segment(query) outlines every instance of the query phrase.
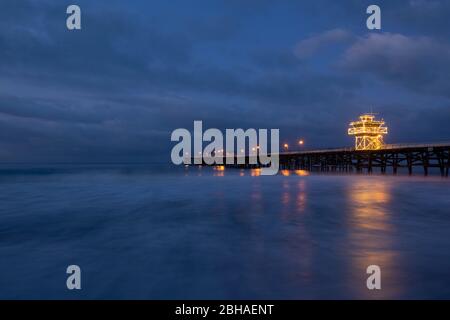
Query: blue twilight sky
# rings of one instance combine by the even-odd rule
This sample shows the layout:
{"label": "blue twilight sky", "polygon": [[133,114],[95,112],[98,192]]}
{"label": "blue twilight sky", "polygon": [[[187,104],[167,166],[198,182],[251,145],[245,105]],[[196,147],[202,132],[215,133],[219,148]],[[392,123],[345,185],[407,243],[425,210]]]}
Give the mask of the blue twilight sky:
{"label": "blue twilight sky", "polygon": [[[194,120],[203,120],[204,127],[231,128],[279,128],[282,142],[292,143],[300,137],[305,139],[307,148],[349,146],[354,142],[346,135],[347,123],[363,112],[374,111],[385,119],[390,129],[388,143],[442,141],[450,141],[450,0],[407,0],[403,1],[327,0],[302,1],[246,0],[169,1],[81,0],[3,0],[0,4],[0,162],[57,161],[168,161],[171,147],[170,132],[178,127],[192,128]],[[380,5],[382,12],[382,31],[369,31],[366,27],[366,7],[371,4]],[[69,4],[78,4],[82,10],[82,31],[66,30],[66,9]]]}

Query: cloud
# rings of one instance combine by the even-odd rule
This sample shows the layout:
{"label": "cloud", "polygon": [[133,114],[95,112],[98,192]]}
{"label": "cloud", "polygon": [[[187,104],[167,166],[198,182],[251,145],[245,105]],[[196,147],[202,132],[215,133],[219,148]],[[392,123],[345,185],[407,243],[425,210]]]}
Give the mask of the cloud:
{"label": "cloud", "polygon": [[443,5],[443,1],[437,0],[410,0],[409,3],[412,8],[418,8],[422,10],[424,9],[433,10],[439,9]]}
{"label": "cloud", "polygon": [[450,96],[450,79],[448,75],[450,72],[450,46],[448,42],[440,42],[430,37],[420,36],[406,36],[401,34],[381,33],[372,33],[360,38],[347,49],[340,62],[340,66],[347,70],[355,72],[369,74],[379,79],[405,87],[412,90],[417,90],[424,93]]}
{"label": "cloud", "polygon": [[321,49],[325,49],[330,45],[342,43],[350,41],[353,37],[351,33],[345,30],[341,29],[332,29],[319,34],[308,38],[301,41],[296,45],[295,49],[295,53],[297,57],[301,59],[305,59],[310,57],[314,55],[317,51]]}

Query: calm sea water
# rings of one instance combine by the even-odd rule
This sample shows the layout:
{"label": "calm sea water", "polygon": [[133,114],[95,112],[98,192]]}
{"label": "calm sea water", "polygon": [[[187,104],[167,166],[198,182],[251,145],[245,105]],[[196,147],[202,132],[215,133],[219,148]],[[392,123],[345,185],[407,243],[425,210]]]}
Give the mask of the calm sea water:
{"label": "calm sea water", "polygon": [[[258,171],[170,168],[139,166],[21,166],[0,167],[0,298],[64,298],[210,299],[393,298],[450,298],[450,180],[437,177],[408,177],[349,175],[308,175],[301,171],[286,171],[277,176],[258,176]],[[82,268],[82,291],[66,290],[66,267],[73,263]],[[372,264],[380,265],[382,274],[382,290],[370,292],[366,287],[366,267]]]}

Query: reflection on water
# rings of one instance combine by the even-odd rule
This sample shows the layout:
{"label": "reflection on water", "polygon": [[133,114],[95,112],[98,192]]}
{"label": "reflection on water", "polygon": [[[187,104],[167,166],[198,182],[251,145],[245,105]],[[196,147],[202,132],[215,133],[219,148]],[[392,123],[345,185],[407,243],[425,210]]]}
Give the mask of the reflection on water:
{"label": "reflection on water", "polygon": [[387,210],[390,200],[390,194],[389,185],[384,181],[359,180],[350,186],[349,191],[349,196],[353,207],[352,216],[352,221],[359,229],[368,230],[390,231],[389,216]]}
{"label": "reflection on water", "polygon": [[[226,165],[219,165],[208,167],[210,166],[201,166],[203,165],[194,166],[184,165],[184,175],[187,176],[194,174],[198,176],[202,176],[202,169],[209,170],[207,169],[212,169],[213,175],[216,176],[221,177],[225,176]],[[230,168],[227,173],[233,175],[238,171],[238,175],[242,177],[249,173],[250,176],[261,176],[261,169],[259,168],[245,169],[241,169],[237,170]],[[278,174],[287,177],[292,175],[301,176],[307,176],[311,173],[305,170],[289,170],[283,169],[285,170],[280,170]]]}
{"label": "reflection on water", "polygon": [[[295,175],[300,176],[306,176],[309,174],[305,174],[304,170],[297,170],[293,171],[287,170],[281,170],[280,172],[283,177],[292,177],[292,179],[283,179],[281,183],[281,210],[284,216],[294,215],[297,213],[303,213],[306,208],[307,193],[306,192],[306,181],[302,178],[296,179]],[[295,203],[291,202],[295,198]]]}
{"label": "reflection on water", "polygon": [[219,177],[223,177],[225,174],[225,167],[224,165],[220,165],[218,166],[214,166],[213,168],[214,172],[214,176]]}
{"label": "reflection on water", "polygon": [[[358,291],[358,296],[365,297],[388,298],[398,296],[401,290],[401,286],[398,282],[399,274],[398,274],[399,255],[397,251],[393,250],[393,246],[395,229],[390,220],[391,218],[390,206],[391,198],[391,188],[387,181],[383,180],[375,180],[368,177],[366,180],[360,179],[351,184],[348,190],[348,194],[351,210],[349,216],[349,236],[354,248],[350,253],[351,259],[352,275],[354,275],[353,282],[363,284],[354,286],[354,289]],[[389,287],[389,290],[373,290],[369,291],[365,285],[364,279],[370,276],[364,273],[369,265],[377,265],[381,268],[382,280],[382,287]]]}
{"label": "reflection on water", "polygon": [[283,180],[282,183],[282,195],[281,199],[282,209],[288,212],[292,211],[289,205],[290,205],[291,192],[289,180]]}
{"label": "reflection on water", "polygon": [[296,206],[297,212],[302,213],[305,211],[306,207],[306,202],[307,198],[306,193],[306,183],[303,179],[298,182],[298,186],[297,199]]}

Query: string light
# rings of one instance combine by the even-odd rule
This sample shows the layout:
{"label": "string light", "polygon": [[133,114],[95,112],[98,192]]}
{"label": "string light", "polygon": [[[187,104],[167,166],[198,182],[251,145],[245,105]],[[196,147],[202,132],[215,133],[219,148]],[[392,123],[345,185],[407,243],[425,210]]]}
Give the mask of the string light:
{"label": "string light", "polygon": [[375,120],[375,116],[372,114],[364,114],[359,117],[360,119],[359,121],[351,122],[348,131],[348,135],[352,135],[355,136],[355,150],[374,150],[381,149],[384,144],[383,140],[383,136],[388,133],[388,128],[384,126],[385,122],[382,120]]}

